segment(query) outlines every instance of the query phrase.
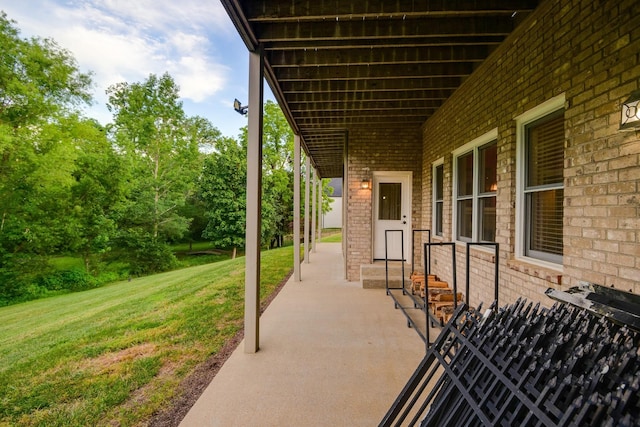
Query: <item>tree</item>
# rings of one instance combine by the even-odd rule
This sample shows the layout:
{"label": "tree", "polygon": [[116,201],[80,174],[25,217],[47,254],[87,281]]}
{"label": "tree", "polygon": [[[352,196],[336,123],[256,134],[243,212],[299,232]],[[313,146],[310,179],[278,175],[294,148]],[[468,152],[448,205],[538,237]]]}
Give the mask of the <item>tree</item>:
{"label": "tree", "polygon": [[76,160],[73,174],[74,182],[71,187],[71,196],[69,218],[73,220],[74,227],[69,239],[69,249],[81,254],[87,273],[94,273],[97,266],[96,255],[106,254],[110,251],[117,232],[117,217],[123,205],[125,194],[126,171],[122,163],[122,159],[114,150],[107,138],[103,127],[93,120],[86,120],[77,124],[74,132],[76,144],[80,152]]}
{"label": "tree", "polygon": [[[57,115],[65,111],[73,110],[78,105],[91,102],[91,96],[88,90],[91,85],[91,74],[81,73],[74,58],[68,51],[61,48],[51,39],[33,38],[29,40],[21,39],[15,21],[8,19],[6,13],[0,11],[0,125],[4,128],[2,134],[11,136],[12,132],[28,124],[40,123],[44,119]],[[0,147],[5,148],[7,140],[3,138],[5,145]]]}
{"label": "tree", "polygon": [[73,181],[71,174],[77,154],[70,134],[61,124],[68,120],[78,120],[74,113],[79,105],[90,102],[91,75],[80,72],[74,59],[69,52],[59,47],[53,40],[38,38],[22,39],[14,21],[9,20],[4,12],[0,12],[0,287],[0,291],[5,297],[18,294],[23,291],[23,276],[33,274],[42,263],[42,258],[64,246],[69,228],[65,220],[68,204],[68,190]]}
{"label": "tree", "polygon": [[291,226],[293,219],[293,145],[294,135],[281,110],[277,104],[270,100],[265,103],[264,110],[263,155],[264,159],[263,168],[264,175],[263,182],[263,208],[270,216],[264,215],[266,227],[263,227],[263,238],[273,246],[282,246],[284,242],[284,236],[291,233]]}
{"label": "tree", "polygon": [[148,266],[171,265],[172,255],[161,248],[168,240],[181,238],[188,231],[189,219],[180,215],[179,210],[192,190],[194,180],[199,169],[200,154],[198,150],[202,134],[206,131],[203,120],[190,120],[185,115],[179,97],[179,88],[167,73],[159,77],[152,74],[142,83],[120,83],[108,88],[108,108],[114,115],[114,123],[109,127],[110,134],[119,151],[130,165],[132,172],[132,180],[129,192],[129,203],[120,224],[123,247],[140,252],[159,254],[168,258],[165,263],[158,264],[156,260],[148,259],[142,254],[134,258],[140,261],[140,271],[146,271]]}
{"label": "tree", "polygon": [[[184,206],[180,208],[179,214],[190,219],[189,229],[185,236],[190,244],[190,249],[193,242],[200,241],[203,237],[203,233],[206,228],[208,221],[206,213],[206,207],[199,193],[199,188],[196,183],[195,191],[189,194],[185,202]],[[212,153],[215,149],[216,144],[221,135],[220,131],[207,120],[197,116],[189,119],[189,127],[190,137],[197,142],[202,162],[208,153]]]}
{"label": "tree", "polygon": [[[291,226],[293,218],[293,172],[292,168],[293,148],[293,133],[279,106],[269,99],[264,106],[263,145],[262,216],[261,241],[264,246],[283,246],[284,236],[291,233]],[[240,138],[243,144],[247,145],[247,128],[243,127]]]}
{"label": "tree", "polygon": [[[232,249],[234,257],[238,247],[243,247],[245,243],[246,197],[246,167],[247,127],[241,128],[240,143],[231,138],[221,138],[212,153],[206,158],[200,185],[200,198],[205,205],[208,221],[203,236],[220,248]],[[293,199],[293,177],[291,161],[293,154],[293,134],[278,105],[271,101],[266,101],[264,109],[263,156],[262,220],[261,241],[263,246],[274,245],[282,245],[285,235],[289,233],[292,219]]]}
{"label": "tree", "polygon": [[[79,104],[91,102],[89,91],[92,77],[79,71],[75,60],[68,51],[61,49],[53,40],[34,38],[27,40],[21,39],[15,21],[9,20],[4,12],[0,12],[0,199],[1,213],[0,234],[7,222],[13,207],[22,206],[27,199],[19,190],[24,189],[24,178],[44,155],[57,150],[55,141],[44,144],[40,138],[45,133],[52,130],[55,122]],[[52,172],[57,172],[60,168],[55,168]]]}
{"label": "tree", "polygon": [[206,208],[208,223],[203,233],[203,237],[210,240],[216,247],[232,250],[232,258],[235,258],[238,247],[244,247],[245,242],[246,208],[246,144],[239,144],[234,138],[224,137],[218,140],[214,152],[208,155],[205,160],[199,188],[200,197]]}

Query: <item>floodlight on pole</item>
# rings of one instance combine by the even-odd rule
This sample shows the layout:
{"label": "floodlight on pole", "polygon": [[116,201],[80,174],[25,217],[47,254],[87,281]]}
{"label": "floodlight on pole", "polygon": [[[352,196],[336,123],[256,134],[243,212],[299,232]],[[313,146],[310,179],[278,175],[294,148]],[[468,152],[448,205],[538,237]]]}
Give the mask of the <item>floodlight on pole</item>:
{"label": "floodlight on pole", "polygon": [[248,107],[249,106],[242,106],[240,101],[238,99],[234,99],[234,110],[239,113],[243,115],[247,115]]}

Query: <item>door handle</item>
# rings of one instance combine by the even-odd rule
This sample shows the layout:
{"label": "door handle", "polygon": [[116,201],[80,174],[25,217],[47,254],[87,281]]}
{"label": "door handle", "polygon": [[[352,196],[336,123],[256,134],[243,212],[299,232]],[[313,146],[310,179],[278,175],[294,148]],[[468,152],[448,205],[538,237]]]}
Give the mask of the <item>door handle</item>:
{"label": "door handle", "polygon": [[408,223],[404,220],[401,222],[404,224]]}

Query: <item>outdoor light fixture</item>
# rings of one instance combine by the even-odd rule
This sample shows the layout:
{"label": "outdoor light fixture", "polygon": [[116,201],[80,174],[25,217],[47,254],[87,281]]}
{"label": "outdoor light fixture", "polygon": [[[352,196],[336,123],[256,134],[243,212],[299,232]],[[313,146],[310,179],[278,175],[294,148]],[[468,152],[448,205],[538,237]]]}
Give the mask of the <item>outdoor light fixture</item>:
{"label": "outdoor light fixture", "polygon": [[371,184],[369,180],[365,178],[365,179],[362,180],[360,186],[361,189],[367,190],[371,188]]}
{"label": "outdoor light fixture", "polygon": [[632,92],[630,96],[622,105],[621,117],[620,130],[631,130],[640,129],[640,90],[635,90],[637,91]]}
{"label": "outdoor light fixture", "polygon": [[239,113],[243,115],[247,115],[248,106],[242,106],[239,100],[238,99],[234,99],[234,110]]}

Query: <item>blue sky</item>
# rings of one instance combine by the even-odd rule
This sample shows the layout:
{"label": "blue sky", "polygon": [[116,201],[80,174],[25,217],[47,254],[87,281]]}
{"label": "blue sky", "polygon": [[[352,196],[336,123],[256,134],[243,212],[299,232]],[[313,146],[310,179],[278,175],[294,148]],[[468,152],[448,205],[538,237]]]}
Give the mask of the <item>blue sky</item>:
{"label": "blue sky", "polygon": [[[246,118],[233,110],[234,97],[246,104],[248,88],[248,52],[227,15],[219,0],[0,0],[0,9],[6,12],[8,17],[16,21],[22,37],[36,36],[54,39],[59,45],[72,53],[83,72],[93,71],[95,105],[86,110],[86,115],[95,118],[103,124],[110,122],[112,117],[105,107],[106,99],[105,91],[110,85],[121,82],[142,82],[152,73],[160,75],[168,71],[179,86],[185,112],[190,116],[198,115],[207,118],[226,136],[238,136],[240,128],[246,124]],[[265,84],[265,99],[274,99]]]}

